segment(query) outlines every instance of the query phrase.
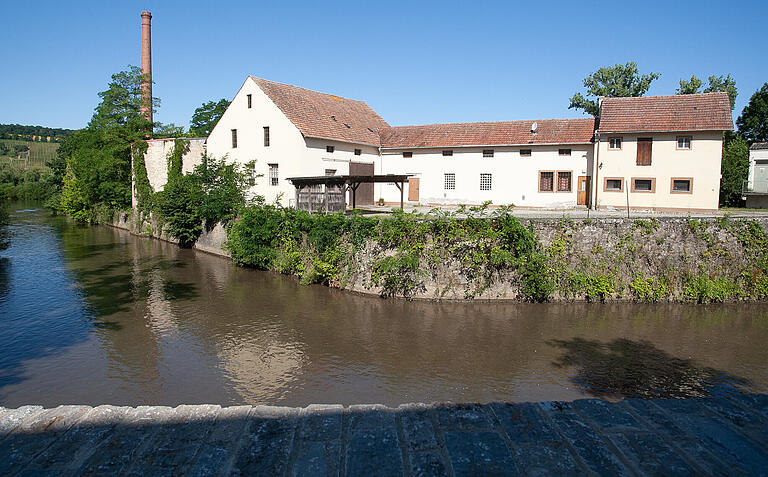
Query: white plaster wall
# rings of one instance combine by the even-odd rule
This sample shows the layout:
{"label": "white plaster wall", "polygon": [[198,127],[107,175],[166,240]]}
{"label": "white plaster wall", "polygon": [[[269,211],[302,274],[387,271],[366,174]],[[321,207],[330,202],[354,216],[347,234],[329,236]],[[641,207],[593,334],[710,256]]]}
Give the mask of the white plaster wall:
{"label": "white plaster wall", "polygon": [[[167,182],[167,176],[168,164],[167,160],[168,154],[172,152],[175,146],[175,139],[170,138],[168,139],[153,139],[147,141],[148,147],[145,156],[145,164],[149,181],[154,191],[158,191],[163,190],[164,186]],[[205,138],[186,139],[189,143],[189,150],[182,158],[182,172],[187,173],[191,172],[195,166],[201,163],[203,153]]]}
{"label": "white plaster wall", "polygon": [[[629,191],[630,208],[702,209],[713,210],[718,209],[722,144],[722,132],[692,132],[690,133],[657,133],[610,135],[601,135],[597,157],[599,168],[596,186],[598,206],[627,207],[627,191],[604,191],[604,179],[608,177],[625,178],[625,188],[631,185],[631,178],[656,178],[655,193]],[[653,137],[651,166],[636,166],[637,137]],[[670,192],[672,177],[693,177],[693,193],[687,194]],[[692,136],[691,150],[676,150],[678,136]],[[609,137],[619,137],[623,139],[622,149],[617,151],[608,150]]]}
{"label": "white plaster wall", "polygon": [[[420,179],[420,204],[480,204],[489,200],[495,205],[514,205],[524,207],[542,207],[565,208],[575,207],[577,202],[577,176],[590,176],[593,149],[591,145],[561,145],[547,146],[522,146],[453,148],[453,156],[442,156],[442,150],[451,148],[421,149],[400,149],[383,151],[377,173],[388,174],[413,174]],[[572,172],[572,192],[554,192],[542,193],[538,191],[540,170]],[[388,202],[397,202],[400,198],[400,192],[394,185],[377,185],[376,197],[382,197]],[[480,191],[480,173],[492,173],[492,191]],[[456,173],[456,190],[444,190],[444,173]],[[494,149],[494,158],[483,157],[482,149]],[[571,148],[571,156],[560,156],[557,151],[562,148]],[[532,149],[532,156],[520,156],[520,149]],[[405,158],[401,155],[405,151],[413,152],[413,157]],[[404,195],[407,201],[408,193],[407,188]]]}
{"label": "white plaster wall", "polygon": [[768,172],[768,165],[762,164],[756,164],[756,161],[768,161],[768,149],[762,149],[760,150],[750,150],[749,172],[748,177],[753,190],[759,192],[768,192],[768,183],[765,182],[768,180],[768,175],[765,174]]}
{"label": "white plaster wall", "polygon": [[[262,195],[270,203],[281,197],[281,205],[291,205],[295,197],[295,189],[287,177],[324,175],[326,169],[336,169],[338,174],[348,174],[350,161],[374,162],[378,154],[378,147],[351,144],[338,141],[306,138],[302,134],[250,77],[240,89],[208,138],[207,147],[208,153],[218,158],[225,156],[243,165],[256,159],[256,173],[263,175],[249,192]],[[269,178],[269,164],[278,164],[279,184],[272,187]],[[270,128],[270,146],[263,146],[263,129],[266,125]],[[231,148],[231,129],[238,129],[237,148]],[[252,94],[252,108],[247,108],[247,94]],[[326,145],[333,145],[335,149],[333,153],[326,152]],[[354,148],[362,149],[361,156],[354,156]]]}

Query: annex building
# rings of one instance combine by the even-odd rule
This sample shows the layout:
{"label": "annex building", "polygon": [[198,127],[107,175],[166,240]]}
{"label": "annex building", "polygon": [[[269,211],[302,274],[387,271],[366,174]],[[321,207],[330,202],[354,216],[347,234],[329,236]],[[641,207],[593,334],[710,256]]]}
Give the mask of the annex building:
{"label": "annex building", "polygon": [[[718,206],[723,131],[733,129],[729,97],[724,93],[601,99],[599,118],[561,119],[440,124],[392,127],[366,103],[248,76],[229,106],[205,142],[207,153],[249,166],[258,179],[250,192],[294,206],[295,189],[288,178],[331,175],[408,175],[407,202],[421,205],[478,204],[489,201],[494,205],[566,209],[580,206],[674,210],[716,210]],[[372,204],[380,200],[399,204],[401,191],[393,183],[362,184],[357,191],[357,205]],[[161,157],[164,141],[152,141],[147,156],[148,171],[154,156]],[[165,183],[160,177],[151,184],[158,190]]]}

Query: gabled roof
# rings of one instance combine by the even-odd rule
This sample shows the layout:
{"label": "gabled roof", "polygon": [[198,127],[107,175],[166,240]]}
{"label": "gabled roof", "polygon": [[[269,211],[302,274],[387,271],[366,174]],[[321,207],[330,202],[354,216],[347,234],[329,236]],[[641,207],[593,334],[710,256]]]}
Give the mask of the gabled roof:
{"label": "gabled roof", "polygon": [[639,97],[602,98],[598,132],[664,132],[687,131],[716,131],[733,130],[733,125],[729,98],[726,92],[697,94]]}
{"label": "gabled roof", "polygon": [[758,142],[760,143],[755,143],[751,145],[750,149],[753,150],[768,150],[768,142]]}
{"label": "gabled roof", "polygon": [[[592,117],[578,119],[555,119],[491,122],[460,123],[389,127],[381,131],[381,147],[386,148],[417,148],[440,147],[516,145],[539,144],[583,144],[590,143],[594,134],[595,121]],[[537,124],[536,133],[531,132],[533,123]]]}
{"label": "gabled roof", "polygon": [[389,125],[364,102],[340,97],[250,76],[250,77],[301,132],[306,137],[322,138],[362,144],[379,145],[379,130]]}

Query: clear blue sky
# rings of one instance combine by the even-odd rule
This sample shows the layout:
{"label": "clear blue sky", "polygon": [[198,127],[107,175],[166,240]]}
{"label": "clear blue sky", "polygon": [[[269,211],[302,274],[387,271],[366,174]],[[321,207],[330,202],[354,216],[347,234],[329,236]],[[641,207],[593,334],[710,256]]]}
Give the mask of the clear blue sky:
{"label": "clear blue sky", "polygon": [[732,73],[739,89],[735,118],[751,96],[768,78],[768,38],[765,34],[768,1],[622,2],[557,1],[327,2],[250,1],[239,2],[103,1],[2,3],[0,98],[0,122],[72,128],[85,127],[112,73],[140,63],[140,12],[145,9],[153,13],[153,52],[154,94],[163,100],[155,120],[187,126],[193,110],[208,99],[232,98],[248,74],[365,101],[392,125],[450,122],[579,117],[582,113],[567,109],[569,96],[582,89],[582,78],[602,66],[636,60],[642,72],[655,71],[663,73],[647,94],[672,94],[682,77]]}

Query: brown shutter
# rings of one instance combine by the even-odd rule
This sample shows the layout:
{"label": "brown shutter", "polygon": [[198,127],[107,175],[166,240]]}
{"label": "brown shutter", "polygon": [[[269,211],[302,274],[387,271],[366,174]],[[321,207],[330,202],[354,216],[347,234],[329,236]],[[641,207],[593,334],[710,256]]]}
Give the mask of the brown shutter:
{"label": "brown shutter", "polygon": [[651,164],[652,142],[652,138],[637,138],[637,159],[636,164],[639,166],[650,166]]}

